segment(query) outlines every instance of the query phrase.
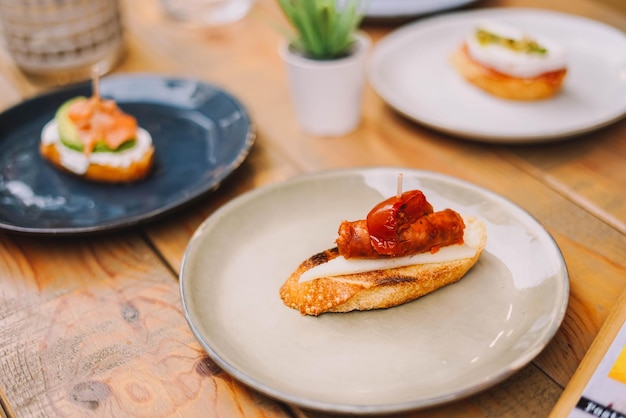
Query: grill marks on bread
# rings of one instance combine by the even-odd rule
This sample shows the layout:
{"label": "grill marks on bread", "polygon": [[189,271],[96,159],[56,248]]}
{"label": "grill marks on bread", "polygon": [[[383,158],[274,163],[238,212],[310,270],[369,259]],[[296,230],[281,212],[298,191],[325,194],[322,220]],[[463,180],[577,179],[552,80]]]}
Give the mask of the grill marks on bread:
{"label": "grill marks on bread", "polygon": [[486,243],[486,232],[484,224],[476,219],[470,218],[466,220],[468,227],[465,242],[475,250],[474,256],[443,262],[424,263],[401,267],[328,277],[323,277],[301,282],[299,280],[300,276],[308,270],[340,256],[336,248],[331,248],[316,254],[303,261],[280,288],[280,296],[286,306],[298,310],[301,314],[315,316],[327,312],[347,312],[355,310],[367,310],[392,307],[411,301],[460,280],[479,258]]}

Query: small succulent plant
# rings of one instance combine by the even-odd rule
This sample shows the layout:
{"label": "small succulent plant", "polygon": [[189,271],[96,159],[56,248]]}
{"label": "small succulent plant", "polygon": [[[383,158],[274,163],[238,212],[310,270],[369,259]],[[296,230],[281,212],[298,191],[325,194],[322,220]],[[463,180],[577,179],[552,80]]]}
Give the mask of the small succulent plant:
{"label": "small succulent plant", "polygon": [[277,0],[282,11],[296,33],[290,35],[290,46],[308,58],[319,60],[329,60],[348,55],[355,40],[355,33],[358,29],[363,19],[365,11],[365,4],[363,0]]}

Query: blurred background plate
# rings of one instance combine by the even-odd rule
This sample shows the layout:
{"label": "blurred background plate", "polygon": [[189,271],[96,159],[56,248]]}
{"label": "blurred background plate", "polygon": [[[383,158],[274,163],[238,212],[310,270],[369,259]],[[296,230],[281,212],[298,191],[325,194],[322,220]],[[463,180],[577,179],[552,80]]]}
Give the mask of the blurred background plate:
{"label": "blurred background plate", "polygon": [[371,0],[365,17],[372,18],[393,18],[417,16],[442,11],[459,7],[475,2],[477,0]]}
{"label": "blurred background plate", "polygon": [[255,133],[248,113],[240,101],[219,87],[194,80],[137,74],[105,77],[101,81],[101,96],[116,100],[120,108],[137,118],[138,124],[152,135],[155,148],[154,168],[146,179],[133,183],[113,185],[95,183],[60,171],[42,159],[38,150],[41,131],[44,125],[53,118],[58,107],[69,98],[81,95],[91,96],[90,83],[71,86],[25,101],[0,114],[0,229],[21,233],[68,235],[90,233],[127,227],[154,219],[182,206],[212,191],[245,160],[255,140]]}
{"label": "blurred background plate", "polygon": [[[622,118],[626,110],[626,39],[624,33],[612,27],[590,19],[558,12],[536,9],[496,8],[457,12],[424,19],[404,26],[392,32],[376,44],[372,53],[368,70],[369,81],[379,96],[398,112],[415,121],[430,127],[459,137],[489,142],[521,143],[564,139],[603,127]],[[529,102],[506,100],[488,94],[463,79],[450,64],[450,57],[476,25],[483,20],[499,21],[519,28],[531,34],[537,33],[562,43],[568,54],[568,72],[561,92],[549,99]]]}

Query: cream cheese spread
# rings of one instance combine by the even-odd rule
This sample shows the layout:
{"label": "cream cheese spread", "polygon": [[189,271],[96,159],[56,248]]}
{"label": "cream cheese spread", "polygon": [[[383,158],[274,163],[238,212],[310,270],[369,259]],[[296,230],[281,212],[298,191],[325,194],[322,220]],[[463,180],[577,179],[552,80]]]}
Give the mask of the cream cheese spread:
{"label": "cream cheese spread", "polygon": [[316,266],[303,273],[299,278],[299,282],[304,282],[313,280],[322,277],[336,276],[402,267],[417,264],[434,263],[445,262],[460,259],[473,257],[476,252],[473,248],[466,244],[458,244],[440,248],[436,253],[421,253],[400,257],[379,258],[373,259],[355,258],[345,259],[342,255],[336,258],[327,262]]}
{"label": "cream cheese spread", "polygon": [[152,139],[150,134],[143,128],[138,128],[135,147],[119,152],[93,152],[87,155],[82,152],[70,149],[61,143],[57,127],[56,120],[52,120],[43,127],[41,138],[42,143],[46,145],[54,144],[59,152],[61,164],[70,171],[80,175],[84,174],[87,170],[90,164],[94,164],[124,168],[129,166],[134,162],[141,160],[152,144]]}
{"label": "cream cheese spread", "polygon": [[[566,68],[567,61],[566,52],[562,45],[550,39],[542,37],[533,37],[517,28],[494,22],[483,22],[477,26],[475,31],[468,35],[465,39],[469,55],[472,59],[485,66],[507,75],[519,78],[532,78],[542,74]],[[531,41],[540,48],[533,50],[518,50],[505,44],[509,41],[517,45]],[[481,30],[507,42],[481,42],[478,37],[478,32]]]}

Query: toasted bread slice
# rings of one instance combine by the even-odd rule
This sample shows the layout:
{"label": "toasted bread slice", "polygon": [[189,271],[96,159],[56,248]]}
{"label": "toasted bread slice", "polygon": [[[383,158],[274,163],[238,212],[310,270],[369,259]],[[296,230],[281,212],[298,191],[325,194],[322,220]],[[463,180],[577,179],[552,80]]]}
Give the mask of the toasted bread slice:
{"label": "toasted bread slice", "polygon": [[148,175],[152,165],[154,153],[154,147],[150,146],[140,159],[129,163],[128,165],[123,166],[107,165],[92,163],[88,166],[86,172],[78,174],[68,169],[63,165],[60,152],[58,151],[57,146],[64,146],[57,143],[44,144],[43,141],[40,145],[40,154],[58,168],[66,172],[94,181],[108,183],[123,183],[135,181],[142,179]]}
{"label": "toasted bread slice", "polygon": [[429,262],[387,269],[335,276],[322,277],[300,282],[300,277],[307,271],[340,256],[336,247],[317,254],[302,262],[281,287],[280,296],[286,306],[299,310],[301,314],[316,316],[325,312],[347,312],[355,310],[367,310],[392,307],[411,301],[461,279],[470,268],[477,262],[486,244],[486,229],[484,223],[475,218],[465,218],[464,243],[473,250],[473,256],[436,262]]}
{"label": "toasted bread slice", "polygon": [[451,58],[451,62],[456,69],[466,80],[492,95],[506,99],[525,101],[529,101],[545,99],[553,96],[560,90],[567,72],[565,68],[561,70],[543,74],[532,78],[519,78],[500,73],[482,65],[471,58],[468,53],[466,48],[461,47],[454,52]]}
{"label": "toasted bread slice", "polygon": [[133,147],[117,152],[98,152],[94,151],[90,154],[86,155],[82,152],[67,147],[60,138],[57,121],[54,119],[45,125],[42,131],[39,149],[41,156],[59,169],[83,178],[93,181],[107,183],[125,183],[140,180],[148,175],[153,164],[155,150],[150,133],[142,128],[137,128],[137,137]]}

